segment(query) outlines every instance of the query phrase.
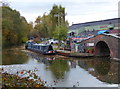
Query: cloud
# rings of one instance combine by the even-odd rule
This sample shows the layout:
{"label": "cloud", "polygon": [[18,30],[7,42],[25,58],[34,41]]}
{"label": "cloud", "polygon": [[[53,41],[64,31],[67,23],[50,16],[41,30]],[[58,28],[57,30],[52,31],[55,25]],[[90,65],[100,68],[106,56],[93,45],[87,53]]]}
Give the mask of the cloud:
{"label": "cloud", "polygon": [[10,5],[13,8],[17,10],[21,13],[21,15],[25,16],[28,21],[30,21],[35,20],[38,15],[42,15],[46,12],[49,13],[49,11],[53,8],[51,7],[55,4],[59,5],[61,4],[64,8],[65,6],[66,14],[67,12],[66,20],[68,20],[71,24],[72,22],[76,23],[85,22],[96,20],[109,19],[116,17],[117,17],[118,13],[117,15],[118,9],[118,1],[120,0],[75,0],[77,1],[73,0],[8,0],[11,2]]}
{"label": "cloud", "polygon": [[24,16],[26,18],[27,22],[32,22],[30,21],[34,22],[37,17],[38,17],[40,13],[21,13],[21,16]]}
{"label": "cloud", "polygon": [[[84,22],[99,21],[99,20],[105,20],[105,19],[117,18],[118,17],[117,12],[114,11],[114,12],[107,12],[108,14],[99,12],[99,13],[91,13],[92,14],[76,15],[76,16],[72,16],[71,14],[70,16],[66,16],[66,18],[69,22],[71,26],[72,23],[76,24],[76,23],[84,23]],[[110,15],[109,15],[110,14]]]}

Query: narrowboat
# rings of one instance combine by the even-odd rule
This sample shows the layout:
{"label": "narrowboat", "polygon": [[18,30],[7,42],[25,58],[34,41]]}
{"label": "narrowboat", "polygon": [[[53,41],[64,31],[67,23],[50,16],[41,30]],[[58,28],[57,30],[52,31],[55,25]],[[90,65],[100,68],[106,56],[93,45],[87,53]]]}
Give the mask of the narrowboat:
{"label": "narrowboat", "polygon": [[31,41],[27,41],[25,45],[25,48],[29,50],[30,50],[41,53],[42,54],[46,55],[55,54],[56,53],[53,49],[52,45],[50,44],[39,44]]}

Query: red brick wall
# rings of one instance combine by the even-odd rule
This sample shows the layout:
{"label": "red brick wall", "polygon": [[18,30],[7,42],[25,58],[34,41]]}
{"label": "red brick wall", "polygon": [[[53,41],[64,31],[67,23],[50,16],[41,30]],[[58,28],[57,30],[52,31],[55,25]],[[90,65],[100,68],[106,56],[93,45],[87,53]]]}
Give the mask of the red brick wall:
{"label": "red brick wall", "polygon": [[[120,56],[119,53],[120,47],[118,46],[120,46],[119,42],[120,44],[120,39],[116,38],[112,36],[104,35],[98,35],[98,36],[91,38],[87,40],[81,42],[82,44],[85,43],[85,44],[90,42],[95,43],[95,47],[97,43],[101,41],[105,42],[108,46],[110,50],[110,56],[113,58],[119,58],[120,60]],[[97,47],[95,50],[95,56],[97,52]]]}

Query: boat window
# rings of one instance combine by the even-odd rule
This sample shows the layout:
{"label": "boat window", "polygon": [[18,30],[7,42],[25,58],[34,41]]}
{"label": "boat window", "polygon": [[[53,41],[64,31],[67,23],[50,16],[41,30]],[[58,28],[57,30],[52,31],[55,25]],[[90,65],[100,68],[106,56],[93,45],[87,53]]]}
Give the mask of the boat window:
{"label": "boat window", "polygon": [[42,45],[41,50],[47,50],[47,46],[43,46]]}
{"label": "boat window", "polygon": [[36,49],[38,49],[38,46],[36,46]]}
{"label": "boat window", "polygon": [[49,50],[53,50],[53,47],[50,45],[48,49]]}
{"label": "boat window", "polygon": [[40,49],[40,46],[38,46],[38,49]]}
{"label": "boat window", "polygon": [[36,49],[36,46],[34,44],[34,49]]}

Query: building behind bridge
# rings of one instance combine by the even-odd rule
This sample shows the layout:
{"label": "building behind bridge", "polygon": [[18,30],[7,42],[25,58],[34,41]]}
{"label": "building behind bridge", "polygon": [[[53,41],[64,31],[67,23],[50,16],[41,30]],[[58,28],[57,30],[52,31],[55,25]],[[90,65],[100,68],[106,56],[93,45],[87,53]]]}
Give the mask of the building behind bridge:
{"label": "building behind bridge", "polygon": [[[120,56],[118,54],[119,48],[119,44],[118,44],[120,41],[120,27],[119,29],[120,23],[120,18],[113,18],[115,19],[110,19],[97,21],[82,23],[77,24],[73,24],[73,25],[69,27],[69,35],[71,36],[68,36],[66,43],[68,46],[66,46],[68,50],[69,49],[74,52],[83,53],[90,53],[95,55],[96,56],[109,56],[113,58],[120,58]],[[99,32],[103,32],[105,31],[108,33],[106,34],[99,34]],[[112,40],[113,42],[110,41]],[[67,43],[68,40],[68,44]]]}
{"label": "building behind bridge", "polygon": [[117,35],[120,35],[120,29],[119,31],[120,22],[120,18],[113,18],[115,19],[110,19],[97,21],[82,23],[74,24],[69,27],[69,32],[67,33],[71,33],[74,32],[75,34],[75,36],[80,37],[86,37],[90,35],[97,35],[98,33],[98,31],[107,30],[109,31],[109,33]]}

